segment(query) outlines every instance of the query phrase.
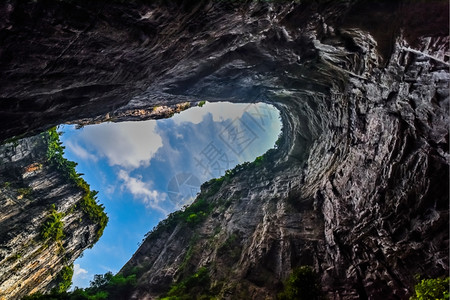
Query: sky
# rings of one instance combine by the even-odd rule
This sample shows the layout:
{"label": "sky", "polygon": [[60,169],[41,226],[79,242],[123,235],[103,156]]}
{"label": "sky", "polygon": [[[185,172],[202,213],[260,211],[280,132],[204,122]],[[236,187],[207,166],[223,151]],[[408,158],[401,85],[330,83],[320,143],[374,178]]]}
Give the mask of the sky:
{"label": "sky", "polygon": [[281,123],[279,112],[273,106],[262,103],[251,104],[207,103],[202,107],[194,107],[175,115],[169,119],[134,122],[108,123],[89,125],[77,130],[74,125],[61,125],[58,130],[63,132],[61,139],[65,148],[65,157],[78,163],[76,169],[90,185],[92,189],[99,191],[98,199],[104,206],[110,220],[103,235],[93,248],[85,250],[82,256],[75,261],[72,287],[88,287],[95,274],[103,274],[109,271],[116,273],[131,257],[137,249],[145,234],[155,226],[170,213],[192,202],[199,191],[202,182],[222,176],[226,170],[246,161],[251,161],[273,147],[281,131]]}

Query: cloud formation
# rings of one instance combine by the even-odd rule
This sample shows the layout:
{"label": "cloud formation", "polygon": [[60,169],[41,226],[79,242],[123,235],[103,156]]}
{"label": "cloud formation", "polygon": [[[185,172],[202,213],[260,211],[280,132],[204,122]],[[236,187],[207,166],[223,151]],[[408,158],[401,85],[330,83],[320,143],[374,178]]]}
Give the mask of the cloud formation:
{"label": "cloud formation", "polygon": [[149,183],[144,182],[139,178],[133,177],[128,174],[125,170],[120,170],[118,174],[118,178],[123,181],[124,185],[123,186],[137,199],[144,203],[147,207],[155,209],[160,211],[165,214],[168,214],[162,207],[161,209],[160,203],[164,201],[167,197],[167,194],[156,190],[152,190]]}
{"label": "cloud formation", "polygon": [[203,119],[205,115],[210,114],[213,116],[213,122],[220,122],[229,119],[233,120],[241,117],[248,108],[250,104],[243,104],[223,105],[224,102],[218,103],[208,103],[203,107],[192,107],[185,111],[180,114],[174,115],[172,118],[176,125],[179,125],[184,122],[187,122],[195,124],[199,124]]}
{"label": "cloud formation", "polygon": [[86,126],[82,135],[83,142],[96,152],[99,156],[106,157],[110,165],[117,165],[129,169],[134,169],[143,166],[145,167],[149,165],[151,159],[157,151],[163,145],[161,137],[155,131],[156,126],[156,121],[144,121],[141,122],[105,123],[92,126]]}
{"label": "cloud formation", "polygon": [[85,149],[83,147],[76,143],[72,143],[69,139],[65,142],[65,146],[74,154],[81,159],[86,160],[91,160],[95,162],[98,160],[96,156],[90,153]]}
{"label": "cloud formation", "polygon": [[80,267],[80,264],[74,264],[74,274],[72,275],[77,276],[82,276],[83,274],[87,274],[88,272],[88,271]]}
{"label": "cloud formation", "polygon": [[88,286],[89,284],[89,277],[88,271],[82,268],[81,268],[79,263],[75,263],[74,266],[74,271],[72,279],[72,288],[76,286]]}

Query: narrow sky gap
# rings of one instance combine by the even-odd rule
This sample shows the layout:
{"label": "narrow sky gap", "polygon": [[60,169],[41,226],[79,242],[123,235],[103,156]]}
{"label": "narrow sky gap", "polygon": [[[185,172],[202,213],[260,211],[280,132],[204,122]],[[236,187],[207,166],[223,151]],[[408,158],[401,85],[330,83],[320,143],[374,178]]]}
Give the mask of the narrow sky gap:
{"label": "narrow sky gap", "polygon": [[208,103],[202,107],[195,107],[176,115],[169,119],[136,122],[106,123],[87,126],[77,131],[74,126],[64,125],[59,130],[64,132],[61,139],[65,147],[66,157],[78,163],[77,169],[91,186],[91,188],[99,191],[98,200],[104,204],[110,220],[103,236],[93,248],[85,251],[84,256],[76,260],[72,287],[87,287],[95,274],[103,274],[108,271],[117,272],[131,257],[146,233],[170,213],[193,201],[202,183],[214,177],[221,177],[226,170],[246,161],[251,161],[273,147],[281,131],[281,123],[279,112],[273,106],[262,103],[252,104],[236,104],[224,103]]}

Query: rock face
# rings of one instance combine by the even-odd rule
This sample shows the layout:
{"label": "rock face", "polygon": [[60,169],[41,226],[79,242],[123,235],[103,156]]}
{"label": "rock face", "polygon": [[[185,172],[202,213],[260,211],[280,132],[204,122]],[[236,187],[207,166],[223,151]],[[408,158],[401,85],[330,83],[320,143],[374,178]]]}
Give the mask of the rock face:
{"label": "rock face", "polygon": [[[0,146],[0,205],[1,209],[0,226],[0,299],[19,299],[23,296],[37,291],[48,292],[59,284],[58,274],[65,266],[70,266],[77,257],[87,248],[92,246],[96,240],[97,224],[91,220],[80,207],[84,191],[67,180],[59,170],[49,164],[46,155],[48,146],[42,136],[38,135],[9,143]],[[53,210],[61,216],[62,228],[64,236],[57,240],[43,238],[43,226],[48,221]]]}
{"label": "rock face", "polygon": [[292,268],[309,264],[319,273],[324,291],[332,299],[402,299],[410,296],[416,274],[434,277],[448,274],[449,125],[449,70],[448,3],[444,1],[405,2],[377,1],[346,1],[294,3],[224,2],[184,2],[164,4],[87,2],[82,4],[67,2],[50,5],[45,2],[27,3],[10,1],[1,5],[4,17],[0,22],[0,102],[1,138],[47,128],[60,122],[94,122],[114,115],[119,122],[134,112],[199,100],[245,102],[258,100],[272,103],[280,109],[284,126],[282,139],[277,151],[268,155],[262,163],[248,166],[222,182],[211,182],[203,187],[202,198],[211,205],[204,217],[193,225],[178,215],[151,234],[121,272],[138,271],[138,286],[134,295],[135,299],[150,299],[166,293],[173,282],[183,280],[205,266],[210,282],[201,291],[225,299],[273,299]]}

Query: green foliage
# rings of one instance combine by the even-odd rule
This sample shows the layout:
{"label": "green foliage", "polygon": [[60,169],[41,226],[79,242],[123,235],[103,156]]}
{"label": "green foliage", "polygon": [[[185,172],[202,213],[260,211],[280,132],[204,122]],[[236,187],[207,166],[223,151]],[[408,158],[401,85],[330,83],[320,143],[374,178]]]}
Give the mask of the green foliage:
{"label": "green foliage", "polygon": [[62,221],[63,216],[64,218],[64,213],[58,213],[56,210],[54,205],[53,204],[50,210],[50,214],[42,225],[40,235],[43,240],[47,240],[49,239],[56,242],[61,240],[64,236],[63,227],[64,229],[64,224]]}
{"label": "green foliage", "polygon": [[202,100],[204,101],[200,101],[198,104],[199,107],[203,107],[205,105],[206,101]]}
{"label": "green foliage", "polygon": [[171,286],[169,291],[166,296],[162,299],[167,300],[196,299],[200,299],[202,298],[207,299],[211,298],[205,298],[207,295],[199,296],[205,293],[205,290],[209,287],[210,283],[209,272],[206,267],[200,267],[196,273],[184,280]]}
{"label": "green foliage", "polygon": [[264,159],[264,156],[260,156],[256,158],[253,163],[255,167],[259,166],[263,163]]}
{"label": "green foliage", "polygon": [[101,237],[109,219],[104,211],[104,206],[97,203],[96,198],[97,191],[88,191],[83,197],[81,204],[82,209],[88,216],[88,217],[98,225],[100,226],[96,233],[96,238],[94,242],[97,242],[100,237]]}
{"label": "green foliage", "polygon": [[207,182],[203,183],[201,189],[205,191],[204,193],[203,191],[204,197],[208,198],[215,195],[220,189],[222,185],[225,180],[225,177],[223,176],[220,178],[214,178],[210,180]]}
{"label": "green foliage", "polygon": [[228,182],[237,174],[244,170],[250,170],[260,166],[266,161],[269,161],[268,157],[272,155],[275,149],[271,149],[263,155],[258,157],[252,162],[245,162],[241,164],[236,165],[233,169],[226,170],[224,175],[221,177],[216,179],[212,179],[204,184],[201,188],[208,188],[208,194],[215,194],[220,188],[223,182]]}
{"label": "green foliage", "polygon": [[222,255],[226,255],[232,259],[235,260],[239,259],[241,252],[241,246],[239,237],[235,234],[231,234],[223,244],[219,246],[218,250],[218,254],[222,256]]}
{"label": "green foliage", "polygon": [[110,272],[103,275],[95,275],[94,279],[91,283],[90,287],[84,290],[85,294],[89,296],[89,299],[129,299],[134,288],[136,284],[136,275],[132,274],[126,277],[121,274],[114,275]]}
{"label": "green foliage", "polygon": [[196,224],[197,224],[203,221],[212,210],[213,206],[203,198],[197,198],[191,205],[185,208],[182,215],[184,219],[187,223]]}
{"label": "green foliage", "polygon": [[77,164],[74,162],[70,161],[63,157],[64,153],[64,148],[59,138],[60,135],[57,131],[55,127],[42,134],[42,138],[47,146],[47,162],[61,172],[61,174],[71,181],[85,192],[81,202],[81,207],[91,221],[95,222],[98,226],[95,242],[101,237],[108,221],[108,217],[104,211],[104,206],[97,203],[97,191],[91,191],[88,183],[81,177],[83,175],[76,172],[75,168]]}
{"label": "green foliage", "polygon": [[110,280],[111,280],[113,276],[112,272],[108,272],[103,275],[102,274],[98,274],[94,275],[94,279],[90,282],[90,288],[93,289],[99,289],[103,286],[107,285]]}
{"label": "green foliage", "polygon": [[19,141],[26,136],[24,135],[26,134],[20,134],[22,135],[15,136],[7,139],[0,143],[0,145],[14,144],[13,145],[14,149],[15,148],[19,145]]}
{"label": "green foliage", "polygon": [[72,279],[74,271],[73,268],[73,264],[71,264],[71,265],[63,267],[63,268],[59,273],[57,277],[58,283],[56,290],[57,293],[62,293],[68,290],[72,283]]}
{"label": "green foliage", "polygon": [[409,299],[413,300],[434,300],[449,299],[449,291],[450,277],[445,278],[423,279],[415,285],[415,295]]}
{"label": "green foliage", "polygon": [[23,196],[24,197],[29,197],[32,193],[33,189],[29,187],[27,188],[20,188],[17,190],[19,194]]}
{"label": "green foliage", "polygon": [[[192,225],[196,225],[202,223],[213,210],[213,206],[205,200],[217,194],[224,182],[228,182],[238,173],[246,169],[250,169],[261,166],[264,163],[269,161],[275,150],[276,149],[271,149],[263,155],[256,158],[254,162],[246,162],[237,165],[231,170],[227,170],[224,176],[216,179],[213,179],[203,184],[201,188],[203,191],[191,205],[182,210],[171,213],[166,219],[162,221],[154,228],[146,234],[144,240],[149,239],[155,239],[161,236],[162,233],[168,231],[173,230],[178,224],[183,225],[189,224]],[[230,202],[223,201],[222,205],[230,205]]]}
{"label": "green foliage", "polygon": [[78,174],[76,173],[75,168],[77,164],[75,162],[69,161],[63,157],[64,152],[64,148],[59,138],[60,133],[57,132],[56,127],[54,127],[44,133],[42,133],[42,137],[47,146],[47,151],[46,155],[47,157],[47,161],[53,166],[59,170],[66,176],[72,179],[76,179]]}
{"label": "green foliage", "polygon": [[169,214],[167,218],[162,221],[152,230],[145,235],[145,239],[154,239],[160,237],[163,232],[173,230],[178,224],[183,225],[195,225],[199,224],[205,220],[212,210],[213,206],[207,201],[203,198],[197,198],[190,206],[186,206],[184,210],[177,211]]}
{"label": "green foliage", "polygon": [[303,299],[308,300],[323,299],[323,295],[320,284],[319,279],[312,267],[308,266],[300,266],[302,267],[295,268],[289,277],[284,284],[284,290],[280,293],[279,293],[277,298],[281,300],[292,300],[296,299],[301,300]]}
{"label": "green foliage", "polygon": [[187,268],[188,265],[192,258],[193,253],[194,255],[194,250],[195,246],[197,243],[198,239],[198,235],[197,234],[193,234],[195,235],[191,238],[189,245],[188,250],[187,250],[182,263],[180,265],[178,272],[183,273],[184,273]]}
{"label": "green foliage", "polygon": [[18,260],[23,256],[19,253],[15,253],[17,254],[14,254],[8,257],[3,261],[7,262],[13,262]]}
{"label": "green foliage", "polygon": [[207,215],[205,212],[201,211],[198,214],[194,213],[191,214],[187,217],[186,222],[190,224],[197,224],[201,222]]}
{"label": "green foliage", "polygon": [[[98,300],[102,300],[106,299],[111,300],[129,300],[136,284],[136,275],[134,274],[125,277],[121,274],[114,275],[110,272],[103,275],[95,275],[90,287],[85,289],[76,288],[71,292],[67,292],[62,289],[52,291],[52,293],[45,295],[38,293],[22,298],[22,300]],[[65,271],[63,268],[65,278],[67,278],[73,274],[73,269]]]}
{"label": "green foliage", "polygon": [[23,296],[22,300],[56,300],[62,299],[58,297],[52,297],[49,295],[43,295],[42,293],[38,292],[24,297]]}

